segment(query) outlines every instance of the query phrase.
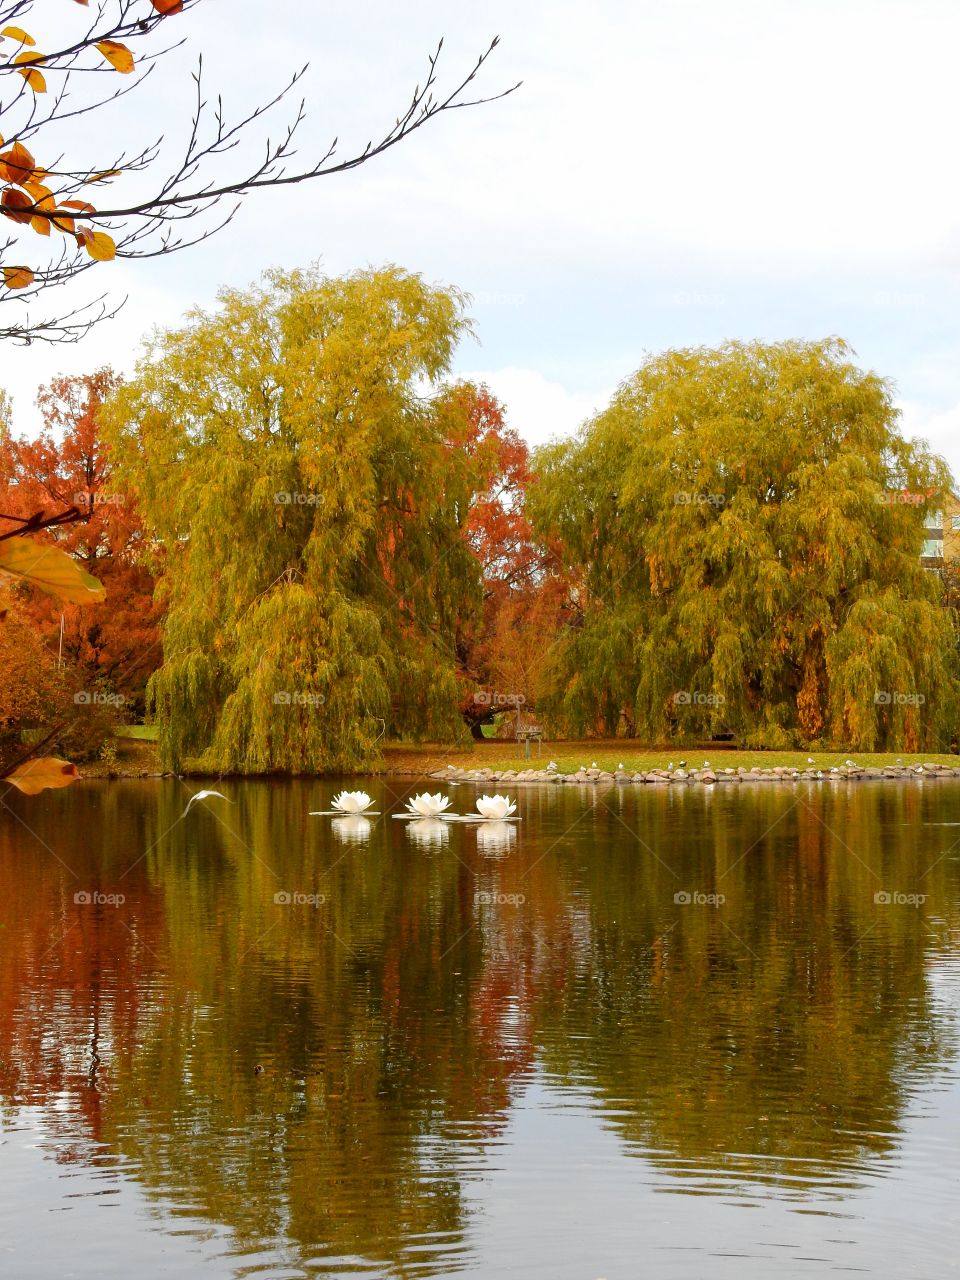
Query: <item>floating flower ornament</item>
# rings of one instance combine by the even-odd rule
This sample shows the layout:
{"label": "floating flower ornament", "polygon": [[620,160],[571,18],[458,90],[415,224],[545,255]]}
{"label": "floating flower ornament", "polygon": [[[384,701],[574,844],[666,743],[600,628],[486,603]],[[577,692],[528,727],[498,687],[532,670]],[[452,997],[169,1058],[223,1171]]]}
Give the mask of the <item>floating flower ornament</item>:
{"label": "floating flower ornament", "polygon": [[332,808],[328,811],[310,811],[310,816],[342,816],[370,814],[375,817],[379,811],[370,810],[373,800],[366,792],[360,791],[353,792],[343,791],[334,797],[331,802]]}
{"label": "floating flower ornament", "polygon": [[510,801],[509,797],[497,794],[492,796],[485,795],[478,798],[476,802],[477,811],[482,819],[490,821],[501,821],[511,818],[516,809],[516,804]]}
{"label": "floating flower ornament", "polygon": [[428,793],[416,795],[407,802],[407,811],[410,816],[420,818],[439,818],[444,813],[451,803],[450,799],[438,792],[432,795]]}

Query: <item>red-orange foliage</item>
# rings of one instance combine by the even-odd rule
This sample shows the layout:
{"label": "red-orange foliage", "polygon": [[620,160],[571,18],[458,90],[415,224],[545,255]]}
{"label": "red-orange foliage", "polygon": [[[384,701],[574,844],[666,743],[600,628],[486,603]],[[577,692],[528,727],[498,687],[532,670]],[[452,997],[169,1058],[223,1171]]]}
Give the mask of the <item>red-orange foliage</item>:
{"label": "red-orange foliage", "polygon": [[38,393],[46,428],[36,440],[6,438],[2,443],[3,459],[0,472],[6,471],[13,484],[3,501],[5,513],[26,516],[40,510],[53,513],[76,505],[85,519],[45,533],[107,587],[104,604],[79,606],[59,601],[34,590],[22,594],[22,615],[30,621],[51,650],[58,651],[63,614],[63,658],[89,686],[103,683],[135,699],[161,658],[158,633],[160,613],[153,600],[154,582],[146,562],[147,549],[140,520],[128,496],[115,490],[110,455],[98,432],[98,410],[121,380],[108,368],[89,375],[58,378]]}
{"label": "red-orange foliage", "polygon": [[527,490],[537,479],[531,470],[528,446],[515,430],[505,424],[504,407],[486,387],[462,383],[450,389],[447,405],[450,421],[448,433],[451,448],[466,451],[480,471],[481,483],[465,521],[464,534],[482,569],[485,605],[481,621],[464,627],[461,645],[465,675],[474,683],[488,686],[508,702],[477,700],[472,692],[467,695],[462,712],[477,737],[480,725],[519,699],[528,712],[533,712],[548,652],[564,616],[568,585],[553,551],[534,540],[525,505]]}

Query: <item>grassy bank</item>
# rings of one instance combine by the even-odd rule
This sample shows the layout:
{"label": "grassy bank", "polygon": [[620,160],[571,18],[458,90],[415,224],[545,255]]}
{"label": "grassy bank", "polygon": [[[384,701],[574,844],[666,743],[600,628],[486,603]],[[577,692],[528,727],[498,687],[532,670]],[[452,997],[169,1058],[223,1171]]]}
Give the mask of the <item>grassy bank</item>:
{"label": "grassy bank", "polygon": [[[501,770],[544,767],[552,760],[561,773],[575,773],[580,766],[600,768],[614,773],[621,763],[631,773],[678,766],[685,760],[687,768],[701,768],[707,759],[714,768],[816,768],[825,770],[842,765],[849,759],[865,767],[901,764],[936,763],[960,767],[960,756],[942,753],[877,753],[744,751],[720,748],[656,750],[633,747],[623,739],[544,743],[540,754],[533,744],[530,759],[510,741],[488,740],[459,748],[442,744],[393,744],[386,746],[381,768],[366,772],[382,772],[396,776],[419,777],[452,764],[459,767]],[[104,777],[112,773],[131,777],[160,772],[152,729],[143,732],[127,730],[113,741],[116,763],[93,762],[80,767],[83,777]]]}

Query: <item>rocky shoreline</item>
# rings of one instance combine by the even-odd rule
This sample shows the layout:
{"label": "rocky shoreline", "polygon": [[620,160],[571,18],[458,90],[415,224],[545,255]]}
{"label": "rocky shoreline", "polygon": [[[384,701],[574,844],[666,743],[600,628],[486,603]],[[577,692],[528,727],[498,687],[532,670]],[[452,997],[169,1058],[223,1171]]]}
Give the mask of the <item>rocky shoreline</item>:
{"label": "rocky shoreline", "polygon": [[516,785],[523,784],[578,785],[591,784],[640,784],[649,785],[686,784],[714,785],[759,782],[794,783],[804,781],[834,781],[944,779],[960,779],[960,765],[954,767],[932,763],[923,764],[864,767],[853,764],[825,769],[781,767],[674,769],[655,769],[648,772],[608,771],[596,767],[565,774],[552,769],[494,770],[487,768],[472,769],[451,765],[426,775],[437,781],[491,783]]}

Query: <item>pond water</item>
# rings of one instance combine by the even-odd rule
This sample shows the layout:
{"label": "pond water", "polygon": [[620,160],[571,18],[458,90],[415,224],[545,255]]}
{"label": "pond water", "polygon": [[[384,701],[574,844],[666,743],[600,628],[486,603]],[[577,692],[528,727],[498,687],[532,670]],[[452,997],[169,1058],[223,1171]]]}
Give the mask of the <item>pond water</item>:
{"label": "pond water", "polygon": [[[0,809],[0,1273],[20,1280],[101,1277],[510,1276],[579,1280],[807,1277],[850,1272],[934,1280],[960,1272],[960,782],[521,789],[516,825],[409,825],[391,817],[411,791],[388,779],[366,784],[384,815],[366,824],[312,816],[338,789],[328,781],[215,783],[233,803],[211,800],[180,817],[193,784],[169,780],[82,784],[32,799],[7,794]],[[476,789],[451,788],[456,809],[472,809]]]}

